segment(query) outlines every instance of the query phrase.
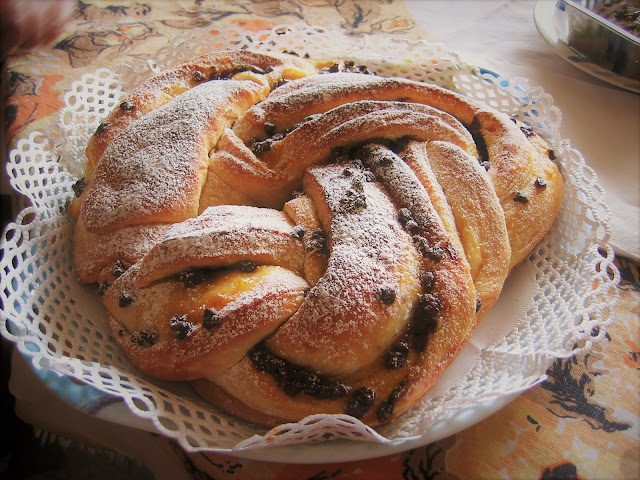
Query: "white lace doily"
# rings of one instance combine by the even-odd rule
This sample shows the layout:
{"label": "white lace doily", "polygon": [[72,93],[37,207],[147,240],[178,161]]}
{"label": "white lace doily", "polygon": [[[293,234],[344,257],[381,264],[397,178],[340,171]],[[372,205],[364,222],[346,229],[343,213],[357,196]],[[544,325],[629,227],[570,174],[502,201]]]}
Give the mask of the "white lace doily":
{"label": "white lace doily", "polygon": [[[433,422],[493,398],[521,392],[545,380],[545,371],[554,359],[584,352],[603,336],[619,297],[616,288],[619,277],[608,242],[608,208],[594,172],[586,165],[581,155],[559,136],[560,114],[549,95],[522,79],[508,79],[466,64],[442,45],[400,41],[374,36],[351,38],[336,30],[299,25],[238,37],[212,36],[201,30],[177,37],[148,61],[99,70],[76,81],[66,96],[59,123],[45,132],[33,132],[11,152],[7,168],[12,186],[32,202],[6,229],[2,240],[2,320],[0,332],[31,358],[34,366],[70,376],[103,391],[123,398],[133,415],[151,420],[158,432],[176,439],[187,450],[245,451],[271,445],[301,444],[330,439],[377,442],[396,446],[420,440]],[[458,358],[423,401],[392,424],[376,431],[345,415],[315,415],[295,424],[280,426],[270,431],[239,421],[211,407],[183,385],[161,383],[144,376],[125,357],[109,332],[104,309],[93,289],[80,285],[73,270],[71,241],[74,224],[64,208],[73,195],[71,186],[82,173],[85,162],[84,148],[98,124],[117,103],[122,93],[157,71],[207,51],[229,48],[248,48],[271,51],[287,50],[317,58],[350,58],[382,76],[399,76],[432,82],[474,97],[527,123],[553,144],[566,184],[565,199],[557,221],[526,262],[509,277],[502,296]]]}

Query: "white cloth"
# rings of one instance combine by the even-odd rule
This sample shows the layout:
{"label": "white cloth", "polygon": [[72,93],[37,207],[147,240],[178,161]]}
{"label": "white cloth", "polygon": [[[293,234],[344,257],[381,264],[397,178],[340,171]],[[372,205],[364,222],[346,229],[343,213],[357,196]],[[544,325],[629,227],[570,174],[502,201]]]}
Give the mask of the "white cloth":
{"label": "white cloth", "polygon": [[[640,260],[640,95],[620,89],[593,77],[565,61],[539,33],[534,20],[535,0],[405,0],[408,8],[420,25],[432,36],[460,54],[467,62],[484,67],[511,78],[522,77],[529,79],[531,86],[539,86],[553,97],[554,103],[562,112],[561,136],[582,153],[588,165],[595,170],[600,185],[604,188],[612,216],[609,222],[611,233],[610,242],[616,253]],[[555,0],[538,0],[555,4]]]}

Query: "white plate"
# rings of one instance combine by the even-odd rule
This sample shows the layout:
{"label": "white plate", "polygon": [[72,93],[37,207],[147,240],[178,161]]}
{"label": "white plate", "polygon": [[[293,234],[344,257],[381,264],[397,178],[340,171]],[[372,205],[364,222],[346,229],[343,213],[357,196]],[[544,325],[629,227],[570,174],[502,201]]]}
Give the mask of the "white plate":
{"label": "white plate", "polygon": [[[43,133],[34,132],[11,153],[8,169],[15,189],[31,198],[34,207],[22,213],[1,239],[7,284],[0,294],[3,306],[0,333],[13,342],[23,354],[32,355],[37,366],[79,379],[105,393],[122,397],[122,411],[109,420],[153,431],[175,439],[187,450],[229,453],[247,458],[309,463],[353,460],[390,454],[421,446],[456,433],[500,409],[520,393],[544,380],[546,368],[554,359],[589,350],[592,343],[603,338],[617,300],[617,270],[613,267],[602,192],[578,151],[564,147],[556,134],[560,115],[548,94],[463,63],[442,45],[400,42],[374,36],[358,41],[333,30],[319,31],[304,25],[294,27],[290,38],[274,32],[263,47],[284,46],[312,56],[347,54],[378,71],[421,79],[466,92],[526,121],[558,147],[558,159],[566,179],[566,199],[555,226],[530,256],[509,278],[502,295],[458,357],[417,407],[379,432],[356,430],[330,415],[265,432],[214,410],[184,386],[157,382],[143,376],[127,361],[106,326],[104,308],[92,290],[77,284],[70,257],[72,223],[63,213],[74,178],[68,172],[80,172],[85,144],[101,118],[94,112],[116,106],[123,84],[127,89],[140,81],[140,69],[122,69],[120,85],[113,70],[102,69],[77,81],[66,96],[59,126]],[[152,58],[165,67],[189,58],[209,40],[206,33],[195,31],[181,43],[174,42]],[[322,438],[330,432],[335,441],[314,443],[313,438]],[[259,45],[257,39],[248,39],[249,46]],[[102,418],[109,412],[93,411]],[[142,62],[150,68],[153,62]]]}
{"label": "white plate", "polygon": [[538,31],[559,56],[574,66],[591,75],[610,84],[636,93],[640,93],[640,81],[619,75],[604,68],[594,63],[578,52],[569,47],[560,37],[557,21],[564,14],[558,10],[556,1],[548,0],[537,0],[534,10],[534,20]]}

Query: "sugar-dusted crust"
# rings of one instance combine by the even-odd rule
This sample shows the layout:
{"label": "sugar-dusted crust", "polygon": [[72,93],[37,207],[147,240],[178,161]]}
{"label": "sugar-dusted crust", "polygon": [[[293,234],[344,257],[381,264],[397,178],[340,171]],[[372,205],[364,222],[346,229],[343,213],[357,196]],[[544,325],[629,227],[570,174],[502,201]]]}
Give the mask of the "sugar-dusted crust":
{"label": "sugar-dusted crust", "polygon": [[75,267],[82,282],[100,283],[114,336],[130,359],[143,371],[160,379],[190,381],[201,395],[215,405],[249,421],[271,426],[319,413],[351,415],[372,426],[389,422],[415,405],[438,380],[498,298],[510,271],[529,254],[553,222],[562,201],[563,182],[547,144],[527,127],[480,102],[433,85],[397,78],[386,78],[349,72],[348,62],[340,62],[343,72],[319,74],[320,64],[290,55],[268,55],[248,51],[215,53],[186,62],[135,88],[97,131],[87,150],[86,187],[69,209],[78,218],[75,236]]}

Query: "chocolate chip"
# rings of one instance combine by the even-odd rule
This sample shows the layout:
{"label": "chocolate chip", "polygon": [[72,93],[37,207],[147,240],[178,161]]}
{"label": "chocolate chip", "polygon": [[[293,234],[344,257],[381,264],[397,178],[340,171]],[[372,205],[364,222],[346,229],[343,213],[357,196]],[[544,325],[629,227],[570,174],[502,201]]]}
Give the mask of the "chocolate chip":
{"label": "chocolate chip", "polygon": [[142,331],[133,332],[130,338],[130,341],[135,344],[144,347],[150,347],[154,345],[157,341],[158,337],[157,332],[150,330],[140,330]]}
{"label": "chocolate chip", "polygon": [[535,186],[542,189],[546,188],[547,184],[548,184],[547,180],[541,177],[537,177],[534,183]]}
{"label": "chocolate chip", "polygon": [[185,288],[192,288],[200,284],[209,276],[210,272],[209,270],[201,268],[190,268],[179,273],[177,279],[183,284]]}
{"label": "chocolate chip", "polygon": [[395,370],[400,368],[404,366],[407,360],[409,353],[409,344],[404,340],[395,343],[391,346],[385,355],[384,363],[386,368],[390,370]]}
{"label": "chocolate chip", "polygon": [[442,302],[436,295],[430,294],[420,294],[418,303],[413,316],[409,332],[412,336],[412,346],[417,352],[422,352],[426,346],[427,341],[429,336],[437,330],[438,323],[437,318],[443,308]]}
{"label": "chocolate chip", "polygon": [[126,272],[127,268],[125,264],[122,260],[118,259],[119,260],[116,260],[115,264],[112,270],[112,275],[116,278],[120,277],[120,276]]}
{"label": "chocolate chip", "polygon": [[387,422],[392,417],[395,410],[395,404],[397,400],[404,391],[406,382],[406,379],[395,387],[386,399],[381,402],[376,412],[377,418],[381,423]]}
{"label": "chocolate chip", "polygon": [[408,208],[400,208],[398,212],[398,219],[400,223],[404,226],[405,223],[410,220],[413,220],[413,216],[411,212]]}
{"label": "chocolate chip", "polygon": [[439,262],[442,258],[443,257],[446,250],[440,246],[434,246],[429,248],[426,252],[430,259],[436,262]]}
{"label": "chocolate chip", "polygon": [[390,400],[385,398],[380,404],[376,412],[376,415],[379,422],[382,423],[386,422],[392,417],[395,410],[395,401]]}
{"label": "chocolate chip", "polygon": [[188,321],[187,315],[183,314],[174,316],[170,319],[169,324],[170,329],[176,332],[176,336],[179,340],[183,340],[187,338],[195,328],[194,324]]}
{"label": "chocolate chip", "polygon": [[103,296],[107,291],[110,285],[109,284],[107,281],[104,281],[99,285],[98,290],[98,294],[99,296]]}
{"label": "chocolate chip", "polygon": [[254,272],[256,270],[257,266],[255,263],[249,260],[241,260],[237,265],[237,267],[240,271],[248,273]]}
{"label": "chocolate chip", "polygon": [[133,297],[126,291],[122,291],[119,296],[118,301],[119,307],[125,307],[129,305],[133,302]]}
{"label": "chocolate chip", "polygon": [[382,286],[379,290],[378,295],[381,302],[387,305],[393,304],[396,298],[396,294],[394,289],[388,286]]}
{"label": "chocolate chip", "polygon": [[437,245],[432,247],[429,242],[426,238],[419,235],[414,235],[413,238],[416,247],[421,254],[427,256],[432,260],[436,262],[439,262],[447,251],[447,249]]}
{"label": "chocolate chip", "polygon": [[326,253],[328,248],[327,243],[327,237],[326,233],[322,230],[315,230],[304,237],[304,246],[306,250],[311,252],[318,253]]}
{"label": "chocolate chip", "polygon": [[555,151],[553,149],[549,149],[548,152],[548,158],[553,161],[556,159]]}
{"label": "chocolate chip", "polygon": [[273,136],[276,132],[276,125],[272,122],[267,121],[263,123],[264,131],[265,129],[265,134],[269,137]]}
{"label": "chocolate chip", "polygon": [[76,197],[80,197],[87,185],[87,184],[84,178],[82,178],[78,180],[72,185],[72,189]]}
{"label": "chocolate chip", "polygon": [[529,200],[525,193],[521,192],[522,191],[517,191],[513,198],[513,200],[519,203],[527,203]]}
{"label": "chocolate chip", "polygon": [[320,399],[324,399],[333,400],[344,397],[349,394],[349,387],[340,382],[328,383],[319,382],[312,394],[315,398]]}
{"label": "chocolate chip", "polygon": [[482,133],[482,125],[480,121],[476,115],[472,121],[468,128],[472,136],[475,143],[478,154],[478,160],[482,166],[485,163],[489,163],[490,159],[487,146],[486,141]]}
{"label": "chocolate chip", "polygon": [[[443,310],[443,306],[442,302],[438,296],[434,294],[419,294],[418,298],[419,300],[419,304],[425,316],[432,318],[439,314]],[[435,333],[435,329],[430,332]]]}
{"label": "chocolate chip", "polygon": [[521,131],[525,134],[526,137],[531,137],[535,135],[535,134],[533,130],[530,126],[525,124],[521,124],[519,127]]}
{"label": "chocolate chip", "polygon": [[135,104],[131,103],[133,102],[126,101],[122,101],[119,106],[120,110],[125,111],[131,111],[135,109]]}
{"label": "chocolate chip", "polygon": [[405,224],[404,226],[407,231],[412,234],[416,234],[420,232],[420,227],[418,223],[414,220],[408,220]]}
{"label": "chocolate chip", "polygon": [[268,138],[262,141],[255,139],[251,142],[250,147],[252,152],[257,156],[259,156],[269,151],[273,143],[273,139]]}
{"label": "chocolate chip", "polygon": [[203,313],[203,327],[208,330],[213,328],[218,327],[222,324],[221,320],[222,316],[219,311],[213,308],[206,308]]}
{"label": "chocolate chip", "polygon": [[356,183],[357,187],[346,190],[343,196],[340,201],[340,207],[344,212],[349,213],[356,213],[361,211],[367,207],[366,197],[363,192],[358,190],[359,187],[362,191],[362,182]]}
{"label": "chocolate chip", "polygon": [[302,392],[320,399],[336,399],[346,396],[349,392],[349,387],[339,382],[327,381],[314,372],[307,368],[294,365],[278,357],[269,351],[262,345],[257,345],[248,353],[248,357],[259,371],[266,373],[272,376],[280,388],[289,396],[295,396]]}
{"label": "chocolate chip", "polygon": [[317,376],[309,370],[305,368],[288,365],[285,376],[280,380],[279,385],[286,394],[291,397],[295,396],[303,391],[311,394],[314,390],[314,383],[318,382]]}
{"label": "chocolate chip", "polygon": [[301,241],[304,236],[305,232],[305,228],[304,227],[300,225],[296,225],[292,230],[291,236],[294,238]]}
{"label": "chocolate chip", "polygon": [[478,297],[476,300],[476,307],[475,309],[476,313],[479,312],[482,307],[482,302],[480,298]]}
{"label": "chocolate chip", "polygon": [[193,80],[196,82],[203,82],[205,79],[206,81],[206,76],[203,72],[199,71],[195,71],[193,75]]}
{"label": "chocolate chip", "polygon": [[378,165],[382,167],[389,167],[394,164],[393,163],[393,159],[391,156],[387,155],[381,155],[378,159]]}
{"label": "chocolate chip", "polygon": [[423,293],[428,293],[432,292],[435,285],[435,277],[434,273],[430,271],[427,271],[422,274],[421,279],[421,285]]}
{"label": "chocolate chip", "polygon": [[375,399],[375,392],[372,388],[364,387],[354,391],[346,405],[345,409],[345,413],[356,418],[362,418],[373,406]]}
{"label": "chocolate chip", "polygon": [[111,123],[106,121],[99,124],[96,130],[95,135],[101,135],[107,130],[111,127]]}

